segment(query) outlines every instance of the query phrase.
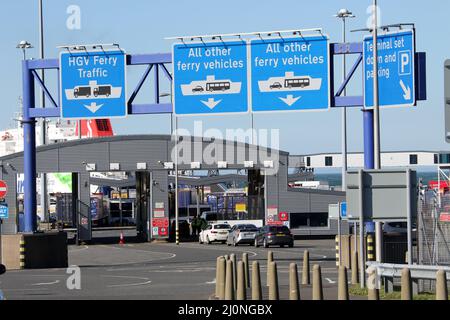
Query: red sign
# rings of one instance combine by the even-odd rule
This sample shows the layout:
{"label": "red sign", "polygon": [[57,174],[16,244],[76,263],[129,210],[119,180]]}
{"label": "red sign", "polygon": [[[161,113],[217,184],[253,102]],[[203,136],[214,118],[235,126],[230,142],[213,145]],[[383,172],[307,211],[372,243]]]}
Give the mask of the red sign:
{"label": "red sign", "polygon": [[287,221],[289,220],[289,216],[287,212],[280,212],[279,215],[279,220],[282,221]]}
{"label": "red sign", "polygon": [[[152,221],[152,225],[153,227],[157,227],[161,229],[161,228],[165,228],[167,229],[169,225],[169,219],[167,218],[153,218]],[[160,232],[161,234],[161,231]]]}
{"label": "red sign", "polygon": [[449,186],[449,182],[447,181],[429,181],[428,183],[428,187],[431,189],[439,189],[448,188]]}
{"label": "red sign", "polygon": [[267,221],[267,223],[265,224],[272,226],[280,226],[284,225],[283,221],[277,220],[279,221]]}
{"label": "red sign", "polygon": [[8,191],[8,187],[5,181],[1,180],[0,181],[0,198],[5,198],[6,196]]}
{"label": "red sign", "polygon": [[167,236],[168,234],[168,228],[166,227],[160,227],[159,230],[158,234],[160,235],[158,236]]}
{"label": "red sign", "polygon": [[450,222],[450,213],[449,213],[444,212],[440,214],[440,219],[439,217],[440,222]]}

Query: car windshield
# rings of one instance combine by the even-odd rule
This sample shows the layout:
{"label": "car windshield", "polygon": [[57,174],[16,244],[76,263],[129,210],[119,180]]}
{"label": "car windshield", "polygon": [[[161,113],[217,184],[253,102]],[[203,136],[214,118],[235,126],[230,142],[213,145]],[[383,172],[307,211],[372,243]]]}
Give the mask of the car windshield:
{"label": "car windshield", "polygon": [[239,230],[244,231],[256,231],[259,229],[254,225],[248,224],[250,225],[240,225],[236,228]]}
{"label": "car windshield", "polygon": [[288,228],[285,226],[273,226],[269,227],[269,232],[279,232],[288,233],[290,232]]}
{"label": "car windshield", "polygon": [[215,229],[230,229],[230,225],[226,224],[217,224],[219,225],[215,225],[214,228]]}

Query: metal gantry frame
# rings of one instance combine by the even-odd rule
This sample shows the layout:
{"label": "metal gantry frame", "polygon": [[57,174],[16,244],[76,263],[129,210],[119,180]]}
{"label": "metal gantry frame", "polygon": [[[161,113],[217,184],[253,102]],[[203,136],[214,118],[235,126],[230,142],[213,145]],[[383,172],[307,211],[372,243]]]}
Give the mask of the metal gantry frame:
{"label": "metal gantry frame", "polygon": [[[40,59],[38,60],[22,60],[23,109],[23,116],[22,121],[24,133],[24,224],[24,232],[33,232],[37,230],[36,201],[36,144],[35,123],[37,118],[56,118],[60,117],[59,95],[55,100],[36,70],[59,70],[59,59]],[[166,65],[172,63],[172,53],[160,53],[158,54],[127,54],[127,66],[133,66],[146,65],[147,67],[128,100],[128,115],[159,114],[173,114],[173,103],[160,103],[160,83],[159,74],[161,70],[168,81],[172,82],[172,77]],[[357,59],[347,74],[343,82],[335,92],[334,85],[334,63],[333,58],[330,59],[331,67],[331,88],[332,96],[331,107],[364,107],[364,96],[341,96],[363,59],[363,42],[354,42],[352,43],[330,43],[331,56],[350,54],[358,55]],[[365,161],[373,161],[373,110],[364,110],[364,143]],[[152,70],[154,71],[153,85],[155,94],[153,103],[136,104],[135,99],[143,87]],[[46,97],[50,102],[52,107],[42,108],[37,108],[35,103],[35,87],[36,82],[42,88]]]}

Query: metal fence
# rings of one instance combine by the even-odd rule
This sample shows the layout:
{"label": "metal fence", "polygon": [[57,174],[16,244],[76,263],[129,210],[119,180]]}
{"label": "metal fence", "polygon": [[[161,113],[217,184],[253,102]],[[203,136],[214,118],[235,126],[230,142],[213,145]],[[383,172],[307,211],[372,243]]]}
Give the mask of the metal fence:
{"label": "metal fence", "polygon": [[[433,265],[450,266],[450,222],[446,222],[442,218],[450,208],[450,193],[439,194],[437,190],[430,190],[420,189],[417,231],[418,239],[418,263],[422,265]],[[431,292],[435,290],[435,280],[423,280],[419,282],[419,290]]]}

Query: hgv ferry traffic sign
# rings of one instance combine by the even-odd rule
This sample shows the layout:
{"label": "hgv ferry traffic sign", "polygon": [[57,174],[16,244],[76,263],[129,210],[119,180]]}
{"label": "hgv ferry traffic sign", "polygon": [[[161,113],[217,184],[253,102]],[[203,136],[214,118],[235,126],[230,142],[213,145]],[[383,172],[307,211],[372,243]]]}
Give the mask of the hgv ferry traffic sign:
{"label": "hgv ferry traffic sign", "polygon": [[123,117],[127,115],[126,85],[126,56],[125,52],[119,49],[111,50],[71,51],[63,51],[60,55],[60,89],[61,117],[77,119],[84,118],[100,118]]}

